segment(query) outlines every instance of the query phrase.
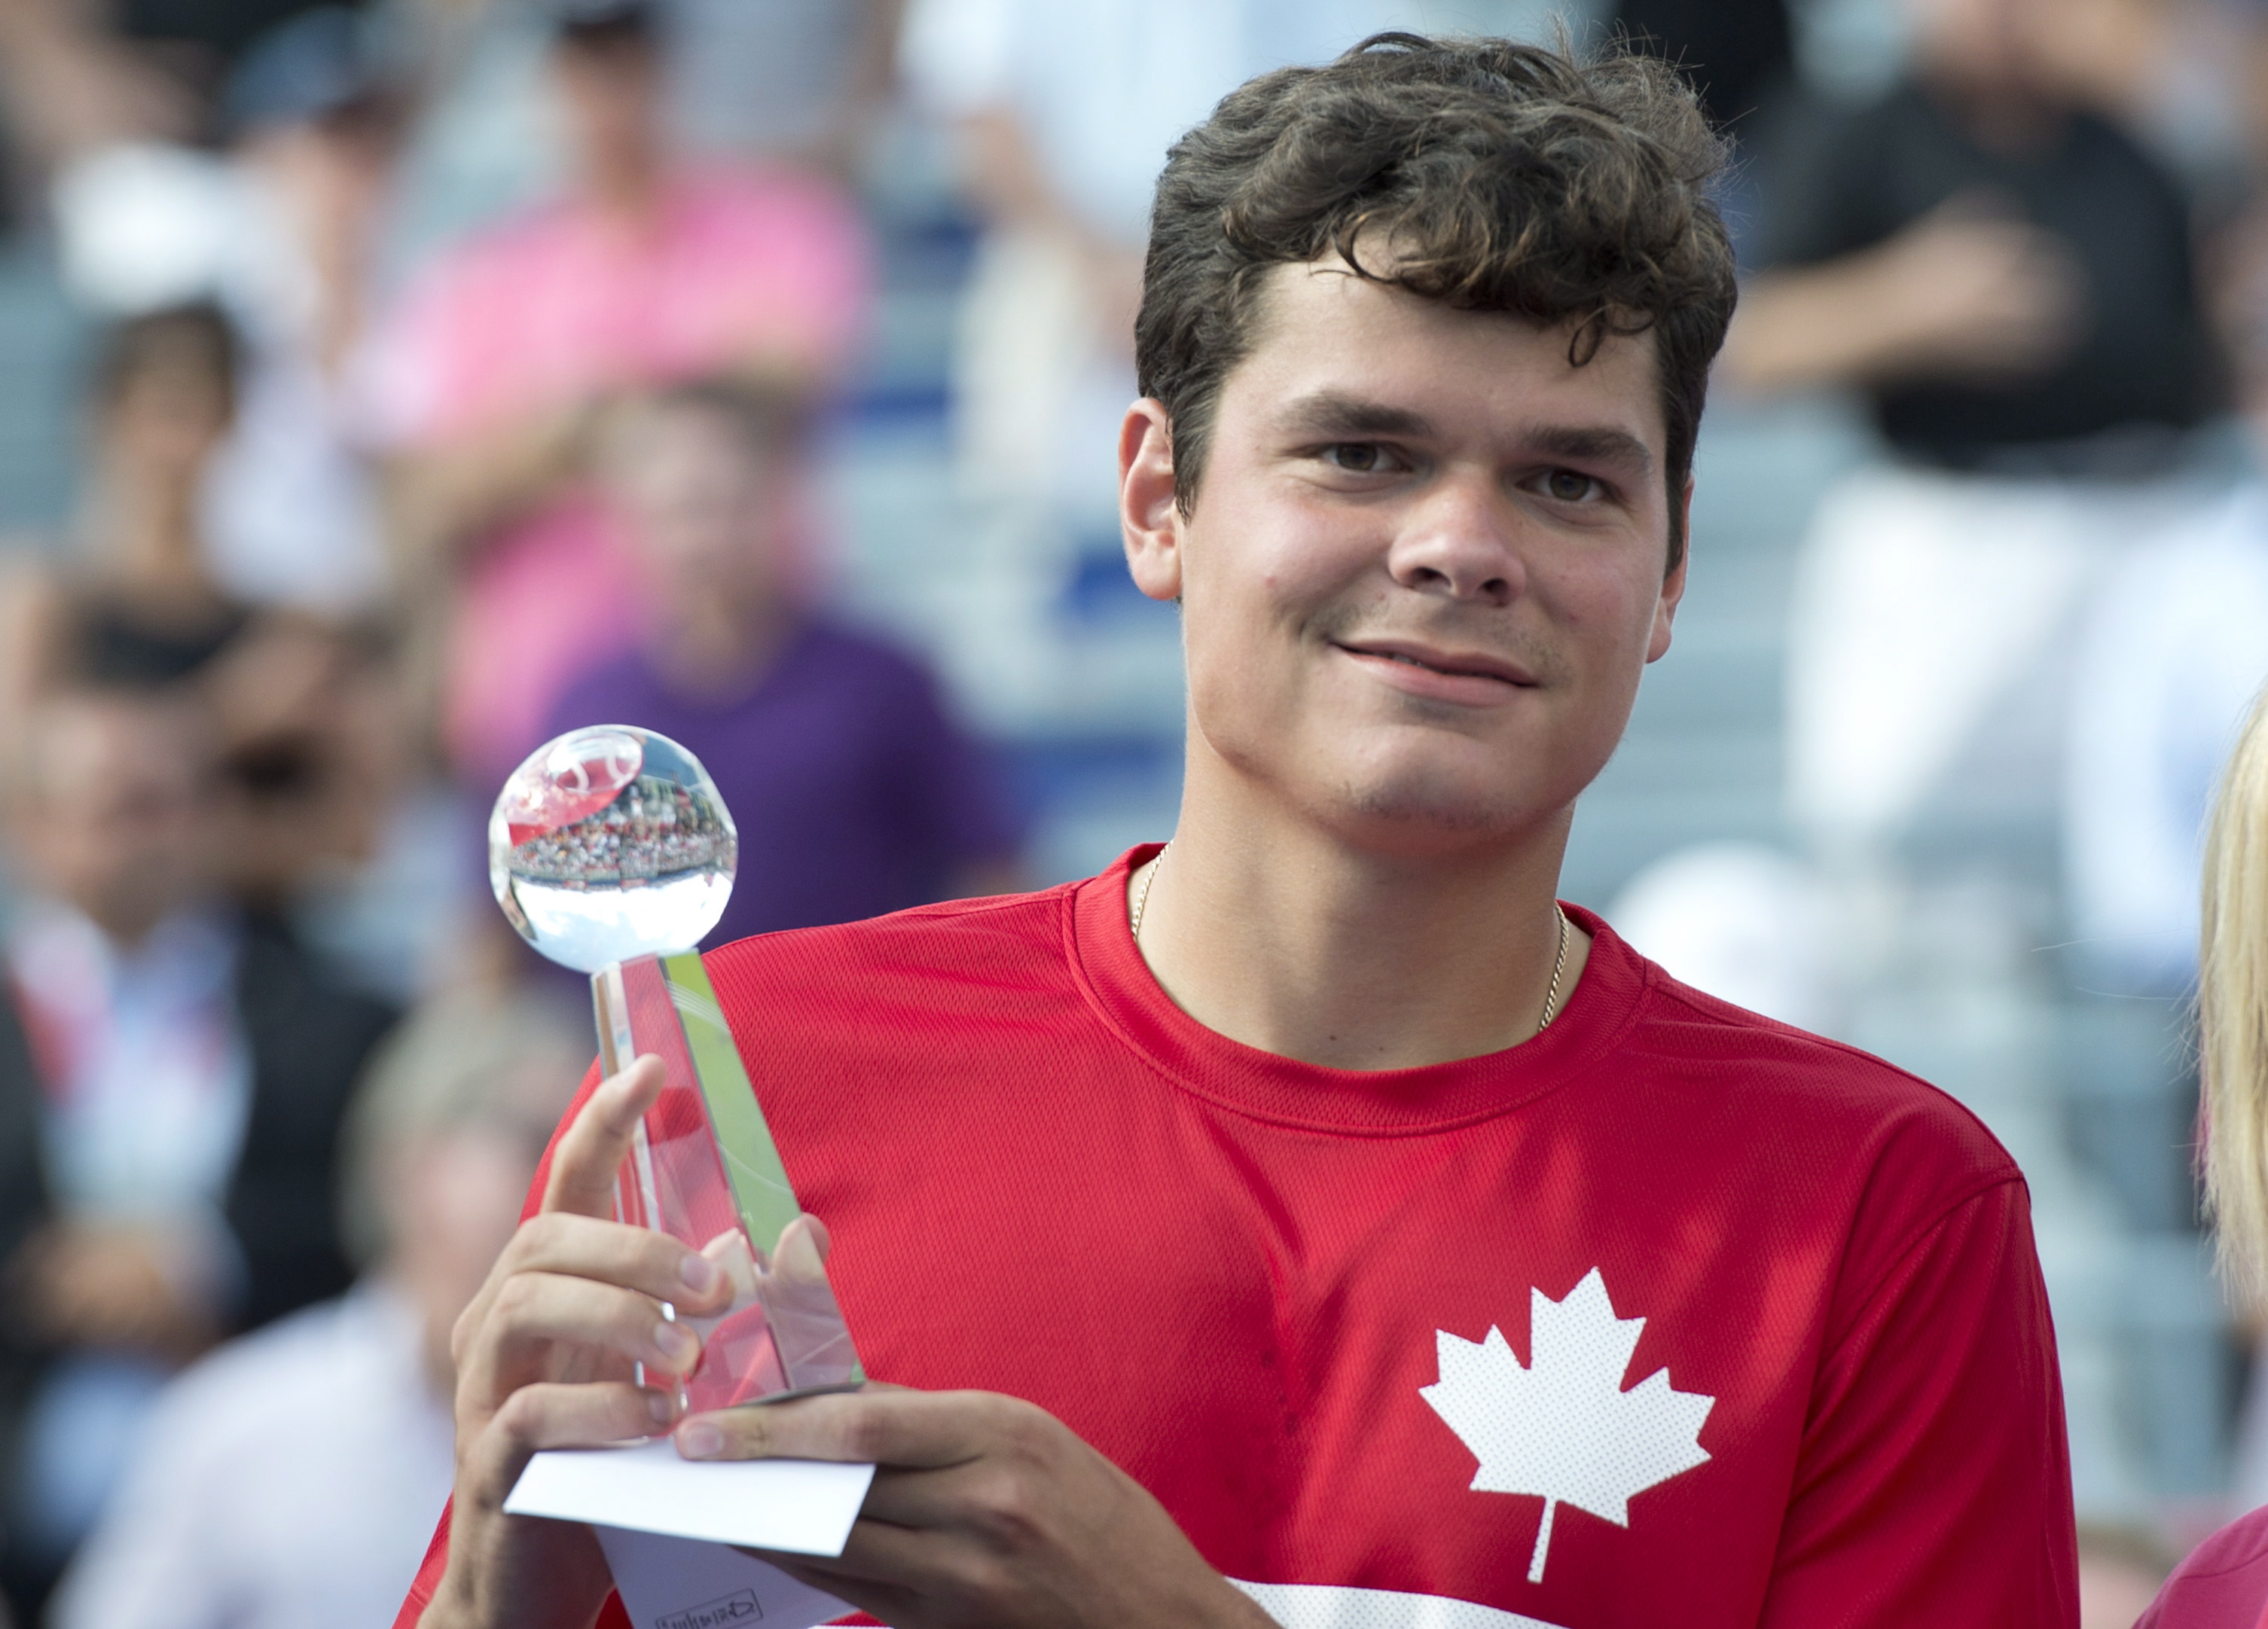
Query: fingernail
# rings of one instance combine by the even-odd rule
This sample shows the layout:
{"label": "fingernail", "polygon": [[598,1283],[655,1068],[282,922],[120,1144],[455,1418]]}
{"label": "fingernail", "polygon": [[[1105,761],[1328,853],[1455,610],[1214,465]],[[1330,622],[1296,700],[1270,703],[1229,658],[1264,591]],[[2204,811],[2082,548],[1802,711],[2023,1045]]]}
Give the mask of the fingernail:
{"label": "fingernail", "polygon": [[675,1412],[674,1398],[671,1393],[660,1391],[652,1391],[648,1393],[648,1407],[653,1421],[657,1426],[668,1426]]}
{"label": "fingernail", "polygon": [[724,1446],[721,1432],[715,1426],[703,1422],[696,1422],[687,1427],[678,1434],[677,1440],[682,1457],[697,1460],[714,1459],[721,1455]]}
{"label": "fingernail", "polygon": [[692,1332],[675,1323],[662,1321],[655,1324],[652,1337],[655,1346],[670,1362],[681,1366],[688,1364],[698,1352],[698,1340]]}
{"label": "fingernail", "polygon": [[705,1295],[714,1288],[719,1280],[720,1270],[713,1262],[696,1252],[685,1256],[681,1264],[681,1280],[690,1289],[697,1294]]}

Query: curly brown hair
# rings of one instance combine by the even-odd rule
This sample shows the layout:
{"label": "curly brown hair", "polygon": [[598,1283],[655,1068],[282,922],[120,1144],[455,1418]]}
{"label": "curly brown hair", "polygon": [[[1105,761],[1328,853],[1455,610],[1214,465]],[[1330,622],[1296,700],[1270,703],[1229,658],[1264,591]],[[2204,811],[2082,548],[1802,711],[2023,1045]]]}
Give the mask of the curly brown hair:
{"label": "curly brown hair", "polygon": [[1278,70],[1243,84],[1174,147],[1157,187],[1136,337],[1140,389],[1166,407],[1173,437],[1177,498],[1185,513],[1194,505],[1220,387],[1251,346],[1256,297],[1270,268],[1338,256],[1361,276],[1465,309],[1506,312],[1570,330],[1570,362],[1585,364],[1608,334],[1654,334],[1671,500],[1670,565],[1683,554],[1681,492],[1690,468],[1711,367],[1735,305],[1734,261],[1723,220],[1706,194],[1726,156],[1688,84],[1661,62],[1616,48],[1591,60],[1501,40],[1436,40],[1392,32],[1373,36],[1325,66]]}

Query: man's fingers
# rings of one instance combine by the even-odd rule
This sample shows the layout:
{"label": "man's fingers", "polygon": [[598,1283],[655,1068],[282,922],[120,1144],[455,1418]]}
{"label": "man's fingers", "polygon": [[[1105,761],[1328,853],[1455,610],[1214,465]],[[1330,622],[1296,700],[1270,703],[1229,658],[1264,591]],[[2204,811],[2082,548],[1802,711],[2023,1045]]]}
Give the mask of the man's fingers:
{"label": "man's fingers", "polygon": [[517,1390],[476,1437],[463,1464],[468,1488],[488,1503],[500,1505],[534,1453],[545,1449],[598,1447],[653,1435],[666,1428],[675,1405],[666,1393],[642,1389],[628,1382],[566,1383],[540,1382]]}
{"label": "man's fingers", "polygon": [[928,1468],[958,1464],[976,1457],[1020,1424],[1022,1405],[992,1393],[868,1390],[716,1412],[688,1418],[674,1433],[680,1452],[687,1458],[729,1460],[779,1457]]}
{"label": "man's fingers", "polygon": [[836,1594],[880,1617],[865,1598],[877,1586],[899,1590],[918,1598],[932,1592],[945,1579],[941,1570],[951,1559],[932,1535],[861,1515],[839,1558],[747,1549],[744,1552],[779,1567],[815,1587]]}
{"label": "man's fingers", "polygon": [[557,1345],[606,1351],[672,1375],[687,1374],[697,1364],[699,1339],[686,1324],[668,1319],[654,1297],[585,1278],[559,1273],[520,1273],[506,1281],[490,1310],[489,1328],[467,1356],[462,1394],[475,1400],[495,1399],[502,1409],[540,1354]]}
{"label": "man's fingers", "polygon": [[503,1254],[504,1279],[522,1272],[563,1273],[630,1288],[674,1304],[681,1312],[703,1314],[721,1310],[733,1295],[728,1275],[715,1261],[659,1231],[561,1211],[539,1214],[522,1225]]}
{"label": "man's fingers", "polygon": [[600,1082],[556,1148],[541,1209],[545,1211],[567,1211],[596,1218],[613,1214],[615,1178],[623,1159],[629,1155],[637,1123],[658,1096],[665,1079],[660,1060],[647,1053],[637,1058],[628,1069]]}
{"label": "man's fingers", "polygon": [[495,1304],[516,1275],[529,1271],[569,1274],[618,1285],[672,1303],[682,1315],[699,1316],[719,1312],[735,1295],[730,1278],[718,1266],[663,1233],[566,1212],[545,1212],[522,1223],[452,1332],[452,1354],[460,1371],[469,1364],[473,1347],[487,1327]]}
{"label": "man's fingers", "polygon": [[860,1508],[860,1528],[883,1524],[892,1529],[919,1530],[966,1526],[986,1518],[1001,1518],[1005,1525],[1014,1525],[1020,1513],[1013,1508],[1020,1495],[1012,1476],[995,1462],[982,1459],[940,1469],[883,1466],[878,1470]]}

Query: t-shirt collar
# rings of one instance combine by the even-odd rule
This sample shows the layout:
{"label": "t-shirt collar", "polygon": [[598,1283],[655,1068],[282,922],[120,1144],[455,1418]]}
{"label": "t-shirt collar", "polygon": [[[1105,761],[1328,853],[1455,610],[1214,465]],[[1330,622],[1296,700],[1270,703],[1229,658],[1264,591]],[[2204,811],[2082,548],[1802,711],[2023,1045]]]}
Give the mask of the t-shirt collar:
{"label": "t-shirt collar", "polygon": [[1161,844],[1132,848],[1108,870],[1074,890],[1066,922],[1068,958],[1086,997],[1108,1027],[1175,1083],[1201,1097],[1257,1119],[1358,1134],[1409,1134],[1440,1130],[1505,1113],[1579,1078],[1614,1046],[1635,1019],[1647,965],[1594,914],[1578,906],[1565,906],[1573,921],[1593,936],[1592,950],[1580,979],[1550,1027],[1519,1046],[1483,1056],[1420,1068],[1363,1072],[1312,1065],[1243,1045],[1209,1030],[1176,1006],[1159,986],[1131,939],[1124,904],[1128,874],[1157,853]]}

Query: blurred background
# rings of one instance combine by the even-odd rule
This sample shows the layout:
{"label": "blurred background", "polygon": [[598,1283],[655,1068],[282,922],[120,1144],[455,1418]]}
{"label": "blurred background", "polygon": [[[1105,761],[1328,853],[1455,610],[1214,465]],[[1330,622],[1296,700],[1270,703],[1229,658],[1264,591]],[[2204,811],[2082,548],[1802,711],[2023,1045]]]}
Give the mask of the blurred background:
{"label": "blurred background", "polygon": [[2130,1625],[2173,1556],[2268,1492],[2268,1386],[2251,1382],[2261,1310],[2224,1303],[2198,1222],[2190,1040],[2199,821],[2221,752],[2268,666],[2268,4],[2242,0],[0,0],[0,1588],[20,1625],[387,1624],[450,1481],[446,1331],[510,1228],[535,1156],[590,1052],[583,993],[523,953],[488,899],[482,830],[497,784],[532,747],[575,724],[632,721],[678,737],[711,766],[742,833],[740,887],[713,941],[1086,875],[1174,824],[1183,719],[1175,619],[1126,580],[1112,503],[1148,191],[1169,142],[1242,77],[1395,27],[1595,41],[1616,29],[1690,70],[1739,154],[1722,190],[1747,283],[1699,448],[1690,591],[1620,753],[1580,806],[1564,886],[1689,981],[1909,1066],[1978,1111],[2027,1170],[2061,1345],[2091,1625]]}

